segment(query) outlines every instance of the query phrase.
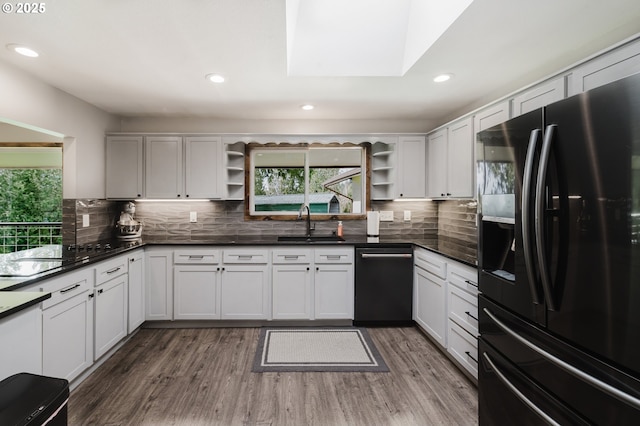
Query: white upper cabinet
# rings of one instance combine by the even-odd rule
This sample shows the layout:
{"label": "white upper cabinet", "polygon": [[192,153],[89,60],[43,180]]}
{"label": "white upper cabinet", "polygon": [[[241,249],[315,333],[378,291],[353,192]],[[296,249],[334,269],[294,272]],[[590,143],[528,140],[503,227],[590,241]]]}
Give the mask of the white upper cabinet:
{"label": "white upper cabinet", "polygon": [[594,59],[574,69],[571,76],[571,83],[569,87],[569,95],[575,95],[640,72],[640,40],[636,40],[617,49]]}
{"label": "white upper cabinet", "polygon": [[474,119],[474,130],[476,134],[481,131],[502,123],[508,120],[510,117],[509,101],[504,101],[493,105],[475,114]]}
{"label": "white upper cabinet", "polygon": [[146,197],[160,199],[202,198],[209,199],[220,198],[220,178],[219,167],[221,143],[221,138],[214,136],[191,137],[169,136],[147,136],[145,143],[145,157]]}
{"label": "white upper cabinet", "polygon": [[145,142],[145,155],[146,159],[145,170],[146,194],[146,198],[173,199],[183,197],[183,183],[182,138],[177,136],[148,136]]}
{"label": "white upper cabinet", "polygon": [[424,198],[426,195],[426,172],[425,168],[426,162],[426,141],[424,136],[405,136],[398,139],[398,162],[396,196],[399,198]]}
{"label": "white upper cabinet", "polygon": [[472,126],[472,120],[470,117],[450,124],[447,128],[443,128],[429,135],[428,140],[428,196],[434,198],[452,197],[461,198],[472,197],[474,184],[474,144]]}
{"label": "white upper cabinet", "polygon": [[205,136],[200,137],[186,137],[184,142],[185,146],[185,196],[189,198],[198,198],[211,199],[220,198],[221,190],[221,176],[218,165],[220,161],[221,137]]}
{"label": "white upper cabinet", "polygon": [[472,129],[472,118],[467,118],[451,124],[448,128],[448,139],[447,143],[448,147],[447,164],[447,192],[454,197],[473,197],[474,179],[475,174],[474,163],[474,135]]}
{"label": "white upper cabinet", "polygon": [[446,196],[447,178],[447,143],[448,133],[446,127],[433,133],[428,136],[428,197],[442,197]]}
{"label": "white upper cabinet", "polygon": [[106,139],[106,197],[112,199],[137,199],[144,197],[143,184],[143,136],[108,136]]}
{"label": "white upper cabinet", "polygon": [[562,76],[540,84],[526,91],[521,93],[514,97],[512,103],[513,117],[521,115],[565,98],[565,77]]}

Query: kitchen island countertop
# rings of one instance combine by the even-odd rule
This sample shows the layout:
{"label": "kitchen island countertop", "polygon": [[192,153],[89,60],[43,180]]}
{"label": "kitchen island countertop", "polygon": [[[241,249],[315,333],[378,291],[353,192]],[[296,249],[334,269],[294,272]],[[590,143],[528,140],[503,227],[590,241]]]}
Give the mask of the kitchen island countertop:
{"label": "kitchen island countertop", "polygon": [[51,297],[51,293],[35,292],[23,292],[1,291],[0,294],[0,320],[22,310],[41,302]]}

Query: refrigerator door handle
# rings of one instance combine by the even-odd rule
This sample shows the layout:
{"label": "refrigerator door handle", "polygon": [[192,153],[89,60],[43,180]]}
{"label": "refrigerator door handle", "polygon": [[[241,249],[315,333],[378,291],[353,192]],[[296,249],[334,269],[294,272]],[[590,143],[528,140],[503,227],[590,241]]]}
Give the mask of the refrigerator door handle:
{"label": "refrigerator door handle", "polygon": [[553,297],[550,272],[546,255],[545,218],[546,199],[545,195],[546,187],[546,177],[551,149],[557,125],[548,125],[545,130],[544,140],[541,151],[537,178],[534,219],[535,223],[535,237],[537,248],[538,263],[541,281],[548,309],[553,311],[557,310],[555,301]]}
{"label": "refrigerator door handle", "polygon": [[483,352],[483,357],[492,369],[500,381],[521,401],[537,414],[545,420],[548,424],[560,426],[560,424],[532,402],[508,379],[500,369],[498,369],[491,359],[487,352]]}
{"label": "refrigerator door handle", "polygon": [[483,311],[500,329],[543,357],[553,364],[571,374],[603,392],[627,404],[636,409],[640,409],[640,399],[633,396],[592,376],[568,363],[559,358],[534,344],[514,331],[501,321],[485,307]]}
{"label": "refrigerator door handle", "polygon": [[537,284],[537,277],[535,273],[534,265],[533,240],[531,234],[531,203],[532,183],[534,167],[533,165],[538,142],[541,136],[541,129],[535,129],[531,131],[530,138],[526,155],[523,183],[522,196],[522,223],[521,221],[525,265],[533,304],[540,304],[540,299]]}

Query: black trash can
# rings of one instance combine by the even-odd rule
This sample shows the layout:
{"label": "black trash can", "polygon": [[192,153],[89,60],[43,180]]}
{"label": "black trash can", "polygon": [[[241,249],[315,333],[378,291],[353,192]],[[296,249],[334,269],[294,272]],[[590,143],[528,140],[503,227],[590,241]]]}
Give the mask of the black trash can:
{"label": "black trash can", "polygon": [[0,381],[0,425],[5,426],[22,425],[37,426],[35,425],[62,426],[67,426],[67,405],[69,397],[69,382],[63,379],[48,377],[26,373],[19,373]]}

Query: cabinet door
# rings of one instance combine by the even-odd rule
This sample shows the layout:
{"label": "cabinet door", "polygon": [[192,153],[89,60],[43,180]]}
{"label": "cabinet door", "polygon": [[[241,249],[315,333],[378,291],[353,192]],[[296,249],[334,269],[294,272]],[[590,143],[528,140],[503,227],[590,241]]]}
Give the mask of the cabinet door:
{"label": "cabinet door", "polygon": [[571,79],[572,83],[569,88],[568,96],[578,94],[640,72],[640,41],[637,40],[626,45],[607,53],[584,64],[578,67],[572,72]]}
{"label": "cabinet door", "polygon": [[139,250],[129,255],[128,278],[128,333],[131,333],[143,323],[145,319],[145,284],[144,275],[145,271],[144,264],[144,250]]}
{"label": "cabinet door", "polygon": [[145,320],[169,320],[173,319],[173,289],[172,258],[173,252],[171,251],[148,249],[145,254],[145,273],[146,301]]}
{"label": "cabinet door", "polygon": [[397,196],[401,198],[424,198],[426,195],[426,146],[425,137],[400,137],[399,142],[397,180]]}
{"label": "cabinet door", "polygon": [[191,198],[202,198],[211,199],[220,198],[221,190],[221,175],[220,171],[221,161],[220,155],[221,145],[221,137],[185,137],[185,196]]}
{"label": "cabinet door", "polygon": [[314,317],[317,319],[353,319],[354,307],[354,277],[352,264],[323,264],[315,266],[314,283]]}
{"label": "cabinet door", "polygon": [[477,113],[474,118],[474,131],[476,134],[481,131],[502,123],[506,121],[510,118],[509,101],[505,101],[491,106]]}
{"label": "cabinet door", "polygon": [[209,319],[220,319],[220,267],[209,265],[176,265],[174,268],[174,319],[190,319],[194,320]]}
{"label": "cabinet door", "polygon": [[447,129],[443,129],[428,135],[428,196],[436,198],[447,196],[447,173],[446,169],[447,165]]}
{"label": "cabinet door", "polygon": [[94,314],[93,289],[86,291],[43,311],[43,374],[47,376],[63,378],[71,381],[93,364]]}
{"label": "cabinet door", "polygon": [[35,374],[42,374],[42,312],[39,306],[35,305],[0,320],[0,336],[2,336],[2,349],[0,349],[0,381],[11,375],[22,372],[27,372]]}
{"label": "cabinet door", "polygon": [[414,319],[437,343],[446,348],[446,331],[447,321],[446,298],[446,281],[434,275],[419,267],[414,267]]}
{"label": "cabinet door", "polygon": [[183,158],[182,137],[155,136],[153,137],[146,137],[145,146],[145,156],[146,160],[145,167],[146,198],[165,198],[170,199],[182,197],[184,192],[183,183],[183,175],[182,164]]}
{"label": "cabinet door", "polygon": [[221,276],[221,319],[270,319],[270,309],[271,295],[269,277],[267,265],[224,265]]}
{"label": "cabinet door", "polygon": [[512,118],[526,113],[560,100],[564,99],[565,95],[565,76],[560,77],[543,83],[525,92],[520,94],[513,99],[513,116]]}
{"label": "cabinet door", "polygon": [[128,277],[126,274],[118,277],[95,288],[95,305],[94,334],[94,360],[96,360],[106,353],[117,343],[127,335],[127,291]]}
{"label": "cabinet door", "polygon": [[447,193],[454,197],[473,197],[474,193],[475,172],[474,155],[474,145],[472,126],[472,119],[468,118],[451,124],[448,128],[447,177]]}
{"label": "cabinet door", "polygon": [[306,264],[300,264],[296,265],[274,265],[272,272],[273,319],[311,319],[311,301],[312,297],[311,290],[311,276],[310,265]]}
{"label": "cabinet door", "polygon": [[131,199],[142,198],[144,194],[143,189],[143,136],[109,136],[106,140],[106,198],[119,199]]}

